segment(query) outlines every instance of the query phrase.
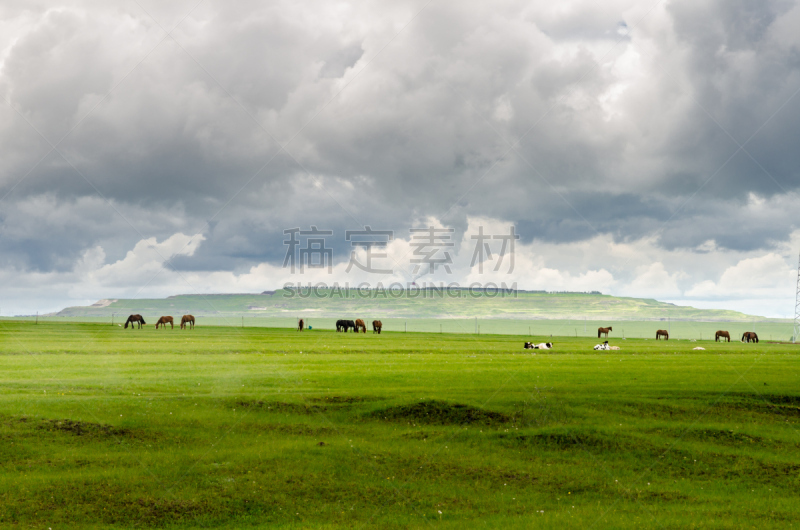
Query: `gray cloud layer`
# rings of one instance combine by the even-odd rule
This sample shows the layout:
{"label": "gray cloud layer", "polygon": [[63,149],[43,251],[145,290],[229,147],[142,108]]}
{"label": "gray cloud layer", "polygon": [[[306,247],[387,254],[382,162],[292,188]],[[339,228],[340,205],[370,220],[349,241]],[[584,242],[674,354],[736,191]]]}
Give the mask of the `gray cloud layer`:
{"label": "gray cloud layer", "polygon": [[[397,230],[402,237],[430,216],[463,231],[469,217],[480,216],[516,223],[525,241],[578,242],[608,233],[617,242],[653,237],[664,250],[694,249],[713,239],[718,250],[773,250],[797,228],[800,114],[800,9],[795,1],[673,1],[660,4],[617,2],[529,3],[400,2],[389,6],[366,4],[223,2],[209,0],[201,3],[134,2],[117,7],[90,1],[58,7],[42,2],[7,2],[0,9],[0,93],[6,101],[0,112],[0,265],[22,272],[68,270],[89,247],[102,246],[109,261],[120,259],[140,239],[202,232],[206,238],[194,254],[177,258],[172,266],[184,270],[243,270],[260,262],[279,263],[283,258],[283,228],[314,225],[342,232],[364,225]],[[350,249],[341,237],[335,248],[341,259]],[[769,199],[768,210],[752,206]]]}

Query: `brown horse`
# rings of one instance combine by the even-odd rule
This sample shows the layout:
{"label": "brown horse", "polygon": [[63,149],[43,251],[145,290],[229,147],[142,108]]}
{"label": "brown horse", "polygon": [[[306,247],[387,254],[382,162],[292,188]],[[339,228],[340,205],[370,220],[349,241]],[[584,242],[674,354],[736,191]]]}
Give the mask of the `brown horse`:
{"label": "brown horse", "polygon": [[753,342],[758,343],[759,341],[757,334],[754,332],[745,332],[742,337],[742,342],[748,342],[746,343]]}
{"label": "brown horse", "polygon": [[144,326],[146,323],[141,315],[137,314],[131,314],[128,318],[125,324],[124,328],[127,329],[128,325],[131,324],[131,329],[134,329],[134,327],[137,323],[140,330],[143,324]]}
{"label": "brown horse", "polygon": [[375,320],[372,322],[373,332],[374,333],[380,334],[381,332],[382,326],[382,322],[379,320]]}
{"label": "brown horse", "polygon": [[607,327],[609,328],[604,328],[602,327],[598,328],[598,338],[600,338],[601,334],[605,334],[605,338],[608,338],[608,333],[613,330],[611,326]]}
{"label": "brown horse", "polygon": [[722,330],[718,330],[715,335],[715,342],[718,342],[720,338],[725,339],[727,339],[727,342],[730,342],[731,338],[729,332],[727,331]]}
{"label": "brown horse", "polygon": [[357,333],[362,330],[366,335],[367,329],[365,322],[361,319],[356,319],[355,322],[355,333]]}
{"label": "brown horse", "polygon": [[155,325],[155,328],[158,329],[159,325],[162,325],[165,329],[165,327],[168,322],[171,326],[171,329],[174,329],[174,321],[172,316],[161,316]]}
{"label": "brown horse", "polygon": [[669,334],[667,330],[657,330],[656,336],[656,340],[659,340],[660,337],[664,337],[665,340],[669,340]]}
{"label": "brown horse", "polygon": [[300,319],[298,323],[298,326],[297,331],[303,331],[305,324],[303,319]]}
{"label": "brown horse", "polygon": [[187,323],[190,327],[190,329],[193,329],[195,325],[195,317],[192,315],[184,315],[181,320],[180,329],[184,329],[187,327]]}

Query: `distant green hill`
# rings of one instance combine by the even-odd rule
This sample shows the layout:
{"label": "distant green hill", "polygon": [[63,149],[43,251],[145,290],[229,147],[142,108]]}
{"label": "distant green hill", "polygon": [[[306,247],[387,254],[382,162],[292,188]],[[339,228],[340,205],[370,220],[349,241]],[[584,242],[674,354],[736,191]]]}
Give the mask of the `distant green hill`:
{"label": "distant green hill", "polygon": [[178,295],[163,299],[134,299],[102,300],[90,306],[66,308],[55,315],[70,317],[98,317],[136,313],[179,315],[189,313],[199,316],[253,316],[294,318],[301,316],[335,318],[355,314],[366,314],[370,318],[455,318],[528,319],[648,320],[726,321],[743,322],[764,318],[728,310],[699,309],[687,306],[679,306],[650,299],[619,297],[594,293],[499,292],[470,292],[466,290],[406,292],[402,294],[380,291],[328,290],[309,293],[285,290],[269,291],[259,294],[228,294]]}

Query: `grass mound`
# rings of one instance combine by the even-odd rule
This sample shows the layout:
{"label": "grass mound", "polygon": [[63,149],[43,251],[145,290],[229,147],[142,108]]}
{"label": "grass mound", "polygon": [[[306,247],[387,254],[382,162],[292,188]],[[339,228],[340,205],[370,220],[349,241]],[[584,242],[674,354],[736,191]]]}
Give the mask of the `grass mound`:
{"label": "grass mound", "polygon": [[403,421],[423,424],[454,425],[474,424],[489,425],[506,423],[511,420],[510,416],[499,412],[489,411],[463,404],[453,404],[436,400],[427,400],[412,404],[395,406],[373,412],[370,416],[389,421]]}
{"label": "grass mound", "polygon": [[791,417],[795,417],[800,416],[800,398],[792,395],[759,394],[749,394],[739,393],[731,396],[727,399],[719,403],[719,407],[731,409],[743,410],[762,414],[777,415]]}
{"label": "grass mound", "polygon": [[499,434],[498,438],[516,445],[525,446],[537,446],[557,450],[572,450],[577,449],[611,451],[616,451],[626,447],[626,441],[618,436],[613,436],[594,430],[585,430],[569,429],[531,434]]}
{"label": "grass mound", "polygon": [[119,428],[109,425],[90,422],[76,421],[65,419],[58,420],[57,419],[43,420],[39,427],[45,430],[52,431],[60,431],[78,436],[106,438],[107,437],[128,436],[132,435],[132,431],[123,428]]}
{"label": "grass mound", "polygon": [[233,408],[240,408],[258,410],[267,412],[291,414],[310,415],[317,414],[326,411],[328,407],[317,405],[310,405],[302,403],[270,402],[260,401],[245,401],[239,400],[232,404]]}
{"label": "grass mound", "polygon": [[668,436],[677,439],[696,441],[711,443],[730,446],[751,445],[759,446],[776,445],[775,441],[766,439],[763,437],[728,429],[698,428],[676,429],[661,429],[653,429],[651,432]]}

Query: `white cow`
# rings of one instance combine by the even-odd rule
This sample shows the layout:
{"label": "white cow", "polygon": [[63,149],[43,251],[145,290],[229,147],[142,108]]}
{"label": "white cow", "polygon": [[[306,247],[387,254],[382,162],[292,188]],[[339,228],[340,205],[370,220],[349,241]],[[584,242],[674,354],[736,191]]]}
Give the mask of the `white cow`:
{"label": "white cow", "polygon": [[550,342],[546,343],[534,344],[530,342],[526,342],[524,346],[524,349],[550,349],[553,347],[553,343]]}

